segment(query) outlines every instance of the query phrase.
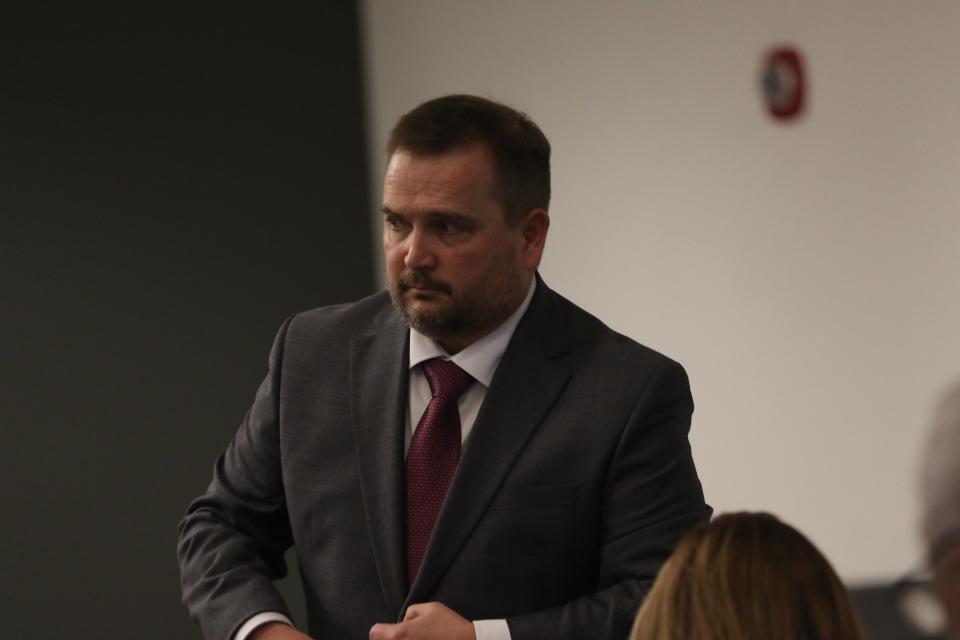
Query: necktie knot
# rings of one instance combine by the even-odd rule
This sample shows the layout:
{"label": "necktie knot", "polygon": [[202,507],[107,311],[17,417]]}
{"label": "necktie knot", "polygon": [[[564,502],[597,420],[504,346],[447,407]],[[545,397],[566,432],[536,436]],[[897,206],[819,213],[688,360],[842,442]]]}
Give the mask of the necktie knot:
{"label": "necktie knot", "polygon": [[422,366],[433,396],[457,400],[474,381],[471,376],[452,361],[437,358],[428,361]]}

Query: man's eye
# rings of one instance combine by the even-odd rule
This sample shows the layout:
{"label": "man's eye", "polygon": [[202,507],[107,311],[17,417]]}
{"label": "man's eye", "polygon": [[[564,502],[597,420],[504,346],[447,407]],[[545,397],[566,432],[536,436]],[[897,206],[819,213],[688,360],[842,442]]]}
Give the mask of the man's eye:
{"label": "man's eye", "polygon": [[405,227],[405,222],[397,218],[388,217],[385,222],[392,231],[402,231]]}
{"label": "man's eye", "polygon": [[456,234],[464,231],[464,226],[458,223],[449,221],[440,221],[436,223],[436,228],[439,233],[446,234]]}

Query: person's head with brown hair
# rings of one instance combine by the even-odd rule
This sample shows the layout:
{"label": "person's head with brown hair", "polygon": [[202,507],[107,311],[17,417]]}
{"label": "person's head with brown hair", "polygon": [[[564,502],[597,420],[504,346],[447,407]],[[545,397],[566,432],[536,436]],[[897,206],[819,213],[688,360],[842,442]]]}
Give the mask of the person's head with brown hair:
{"label": "person's head with brown hair", "polygon": [[396,309],[410,327],[440,344],[450,354],[455,354],[500,326],[521,304],[530,290],[542,257],[550,221],[548,210],[550,194],[549,143],[537,125],[527,116],[507,106],[477,96],[453,95],[429,100],[402,116],[390,134],[382,203],[384,256],[388,287]]}
{"label": "person's head with brown hair", "polygon": [[795,529],[769,514],[744,512],[724,514],[696,529],[683,538],[661,569],[652,588],[638,614],[630,640],[745,640],[778,638],[804,640],[863,640],[865,636],[846,590],[827,560],[810,541]]}
{"label": "person's head with brown hair", "polygon": [[391,158],[399,149],[418,156],[437,156],[479,145],[486,147],[492,157],[497,195],[503,207],[507,223],[513,226],[529,211],[535,209],[549,210],[550,196],[550,144],[540,128],[525,114],[503,104],[477,96],[460,94],[440,97],[421,104],[401,117],[390,133],[386,149]]}

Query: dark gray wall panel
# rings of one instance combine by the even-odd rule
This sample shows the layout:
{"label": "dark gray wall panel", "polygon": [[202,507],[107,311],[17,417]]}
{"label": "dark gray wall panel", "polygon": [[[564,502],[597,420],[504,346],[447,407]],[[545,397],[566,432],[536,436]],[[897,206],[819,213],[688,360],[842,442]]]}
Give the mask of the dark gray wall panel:
{"label": "dark gray wall panel", "polygon": [[235,431],[263,374],[272,337],[283,318],[296,310],[357,298],[373,288],[356,7],[352,2],[262,3],[196,3],[183,10],[126,3],[46,6],[25,2],[0,9],[0,404],[3,521],[0,527],[0,613],[6,638],[199,638],[180,603],[175,551],[176,525],[188,501],[208,483],[213,461]]}

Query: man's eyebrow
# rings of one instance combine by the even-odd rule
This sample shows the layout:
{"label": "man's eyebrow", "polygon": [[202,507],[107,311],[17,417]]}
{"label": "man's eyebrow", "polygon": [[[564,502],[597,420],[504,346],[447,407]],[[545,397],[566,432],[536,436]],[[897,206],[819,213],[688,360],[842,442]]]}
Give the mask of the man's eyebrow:
{"label": "man's eyebrow", "polygon": [[[425,212],[425,217],[438,218],[451,218],[466,221],[470,219],[469,215],[457,211],[449,210],[440,210],[438,209]],[[380,208],[382,214],[388,216],[394,215],[402,217],[404,215],[394,211],[384,204]]]}

